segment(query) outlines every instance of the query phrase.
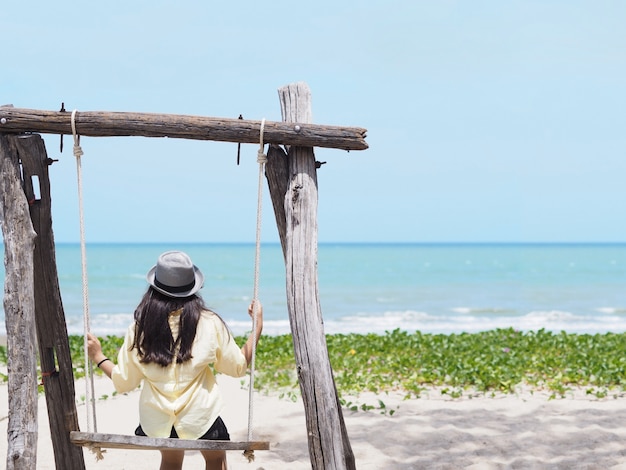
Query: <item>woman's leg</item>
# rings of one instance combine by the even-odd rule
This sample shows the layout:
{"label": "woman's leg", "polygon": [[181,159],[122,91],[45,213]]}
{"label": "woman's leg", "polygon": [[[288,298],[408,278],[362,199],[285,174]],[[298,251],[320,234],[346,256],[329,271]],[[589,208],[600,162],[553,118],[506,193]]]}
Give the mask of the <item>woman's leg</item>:
{"label": "woman's leg", "polygon": [[160,470],[181,470],[184,457],[184,450],[170,450],[166,451],[162,450],[161,453],[161,463]]}
{"label": "woman's leg", "polygon": [[[201,451],[206,463],[205,470],[226,470],[227,468],[226,452],[222,450],[216,450],[212,451]],[[200,439],[215,440],[223,440],[227,441],[231,439],[225,424],[219,416],[209,429]]]}
{"label": "woman's leg", "polygon": [[201,451],[206,463],[205,470],[227,470],[226,451]]}

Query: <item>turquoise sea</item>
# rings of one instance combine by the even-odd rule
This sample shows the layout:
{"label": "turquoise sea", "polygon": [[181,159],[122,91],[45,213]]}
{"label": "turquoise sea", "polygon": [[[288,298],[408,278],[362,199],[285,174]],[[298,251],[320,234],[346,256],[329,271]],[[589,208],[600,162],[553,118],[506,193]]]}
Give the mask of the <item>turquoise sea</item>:
{"label": "turquoise sea", "polygon": [[[524,330],[541,329],[585,333],[626,332],[626,244],[320,244],[318,263],[320,300],[327,333],[378,333],[395,329],[439,333],[471,332],[508,327]],[[89,307],[92,330],[98,334],[122,334],[131,321],[134,309],[146,287],[145,274],[162,251],[178,249],[188,252],[205,275],[205,285],[201,293],[208,304],[227,321],[235,333],[245,333],[251,325],[245,310],[253,293],[254,246],[250,244],[90,244],[86,247],[89,278]],[[261,248],[260,297],[265,309],[265,334],[282,334],[290,331],[286,306],[284,264],[279,244],[267,244]],[[80,249],[79,244],[58,244],[56,253],[61,291],[70,334],[83,334],[83,314]],[[5,333],[5,323],[1,321],[0,332]]]}

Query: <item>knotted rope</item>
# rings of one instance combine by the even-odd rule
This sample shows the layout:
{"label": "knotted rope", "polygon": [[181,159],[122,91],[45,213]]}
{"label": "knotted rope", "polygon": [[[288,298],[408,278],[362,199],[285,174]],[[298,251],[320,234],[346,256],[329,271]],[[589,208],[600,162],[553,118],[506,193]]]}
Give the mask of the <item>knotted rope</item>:
{"label": "knotted rope", "polygon": [[[264,134],[265,118],[261,120],[260,133],[260,146],[257,155],[257,161],[259,165],[258,180],[257,201],[256,235],[255,252],[254,277],[253,297],[252,350],[250,369],[249,392],[248,415],[248,435],[247,437],[249,442],[253,440],[253,422],[255,361],[257,340],[256,335],[258,308],[259,275],[260,259],[261,234],[262,220],[262,204],[264,167],[267,160],[267,156],[264,152]],[[246,456],[249,462],[254,460],[254,450],[247,450],[242,453]]]}
{"label": "knotted rope", "polygon": [[[97,432],[94,377],[93,365],[88,354],[88,343],[87,334],[90,330],[89,300],[85,237],[84,220],[82,178],[81,156],[83,155],[83,151],[80,145],[80,135],[78,135],[76,128],[76,118],[77,110],[73,110],[71,116],[71,126],[74,140],[73,153],[76,158],[79,215],[82,279],[83,307],[84,337],[84,356],[86,377],[87,423],[87,428],[89,432]],[[103,451],[98,447],[90,446],[90,450],[96,454],[96,459],[99,460],[103,459]]]}

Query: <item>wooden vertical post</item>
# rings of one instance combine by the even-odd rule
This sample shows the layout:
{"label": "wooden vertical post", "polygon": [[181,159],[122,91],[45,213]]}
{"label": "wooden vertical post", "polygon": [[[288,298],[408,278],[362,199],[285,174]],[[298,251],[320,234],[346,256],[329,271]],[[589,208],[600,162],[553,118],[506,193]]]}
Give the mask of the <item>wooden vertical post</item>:
{"label": "wooden vertical post", "polygon": [[266,176],[276,220],[279,237],[281,244],[283,255],[286,256],[287,250],[287,233],[285,209],[285,198],[289,185],[289,157],[281,147],[277,145],[271,144],[267,153]]}
{"label": "wooden vertical post", "polygon": [[6,465],[7,470],[36,470],[37,428],[37,411],[38,407],[36,363],[34,310],[33,251],[35,235],[28,212],[28,204],[22,189],[18,156],[7,136],[0,134],[0,221],[2,228],[4,243],[5,280],[4,289],[4,307],[7,337],[8,361],[8,404],[9,408]]}
{"label": "wooden vertical post", "polygon": [[[282,198],[285,211],[276,211],[277,222],[285,256],[287,292],[287,302],[294,345],[296,364],[305,411],[310,457],[313,469],[355,469],[355,464],[335,385],[328,353],[319,300],[317,272],[317,186],[316,163],[312,147],[290,147],[287,159],[275,147],[268,152],[267,172],[271,195],[275,207],[281,203],[277,201]],[[295,83],[279,89],[283,121],[305,123],[311,122],[310,90],[305,83]],[[287,177],[286,184],[280,180]]]}
{"label": "wooden vertical post", "polygon": [[65,317],[60,291],[56,266],[55,247],[52,226],[50,184],[48,169],[52,161],[48,159],[44,142],[39,134],[13,137],[22,166],[24,192],[29,203],[30,215],[37,236],[34,254],[35,317],[41,368],[56,466],[57,470],[85,470],[83,449],[70,442],[70,431],[79,431],[79,426],[75,398],[73,370]]}

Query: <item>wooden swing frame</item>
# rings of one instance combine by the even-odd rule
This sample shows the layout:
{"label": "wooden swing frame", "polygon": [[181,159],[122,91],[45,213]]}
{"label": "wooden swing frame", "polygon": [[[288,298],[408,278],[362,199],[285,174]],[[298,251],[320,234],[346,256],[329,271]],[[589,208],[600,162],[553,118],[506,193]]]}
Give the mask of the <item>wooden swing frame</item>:
{"label": "wooden swing frame", "polygon": [[[265,450],[265,442],[193,441],[79,432],[72,369],[64,315],[59,291],[50,214],[49,182],[47,168],[53,160],[47,158],[43,141],[36,133],[71,134],[69,113],[26,110],[32,117],[24,120],[23,111],[12,107],[0,107],[0,166],[3,170],[0,186],[1,206],[0,213],[5,245],[5,264],[7,268],[5,287],[5,309],[10,356],[9,365],[35,371],[35,364],[28,357],[31,335],[24,334],[35,326],[57,469],[84,470],[83,454],[74,451],[79,445],[108,447],[186,449],[200,445],[206,450],[226,449]],[[266,123],[266,142],[270,142],[266,174],[285,261],[287,282],[287,304],[292,332],[297,371],[304,407],[312,469],[355,469],[355,464],[328,356],[317,287],[317,167],[313,151],[314,146],[352,150],[366,149],[365,129],[311,125],[310,93],[307,85],[301,82],[278,89],[284,123]],[[100,134],[86,132],[90,124],[108,130],[106,121],[99,121],[88,113],[80,113],[77,117],[78,132],[82,135],[128,135],[163,136],[244,143],[257,141],[261,123],[257,121],[243,121],[251,128],[228,138],[207,128],[205,123],[191,130],[192,135],[184,135],[190,128],[189,116],[152,115],[146,120],[149,130],[137,131],[118,123],[119,129]],[[23,436],[27,443],[36,430],[33,426],[32,408],[36,409],[36,396],[30,396],[37,377],[33,372],[32,383],[24,382],[8,394],[29,394],[25,409],[10,411],[9,431]],[[33,458],[32,450],[28,445],[13,449],[10,444],[6,458],[23,462]],[[217,129],[229,128],[242,122],[238,120],[218,120]],[[340,142],[329,143],[325,128],[339,134]],[[41,198],[37,198],[32,176],[39,176]],[[159,120],[169,123],[158,133],[151,126],[159,125]],[[277,129],[286,133],[278,138],[274,133]],[[121,122],[130,117],[129,113],[123,113]],[[141,121],[143,114],[132,121]]]}

